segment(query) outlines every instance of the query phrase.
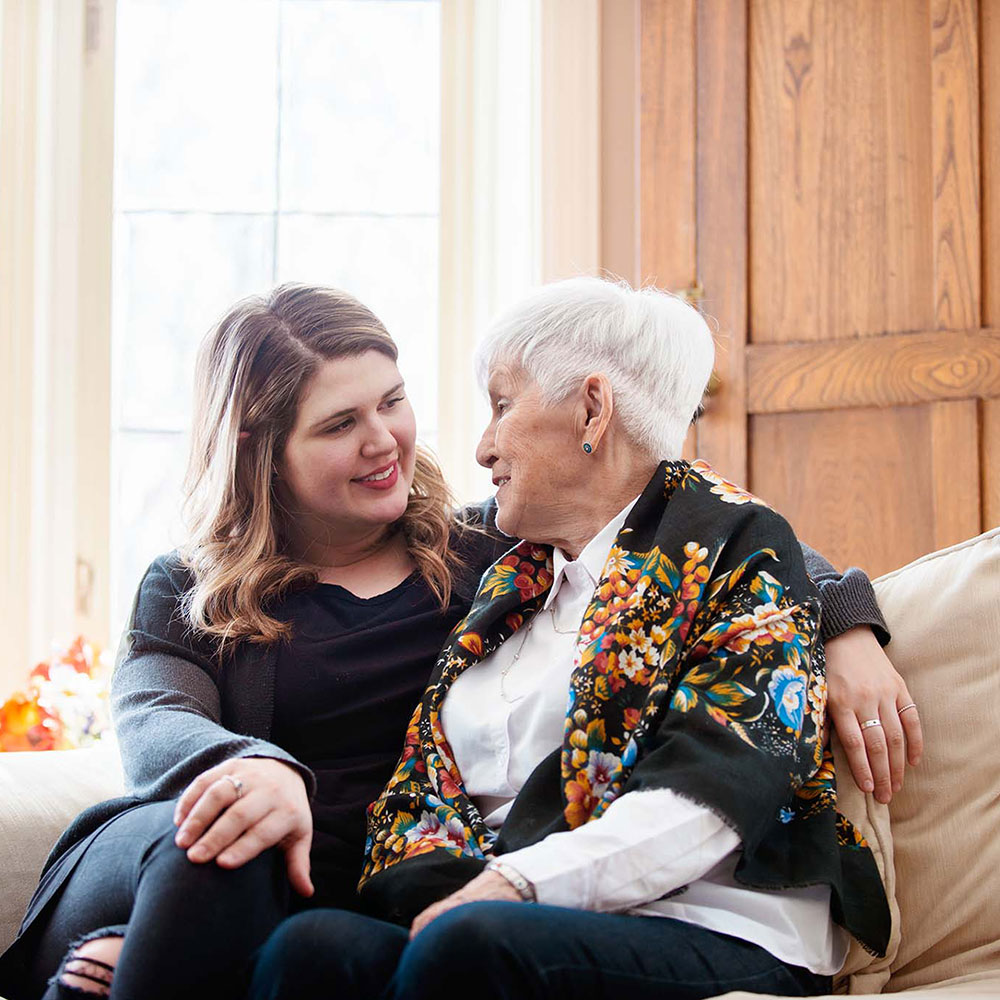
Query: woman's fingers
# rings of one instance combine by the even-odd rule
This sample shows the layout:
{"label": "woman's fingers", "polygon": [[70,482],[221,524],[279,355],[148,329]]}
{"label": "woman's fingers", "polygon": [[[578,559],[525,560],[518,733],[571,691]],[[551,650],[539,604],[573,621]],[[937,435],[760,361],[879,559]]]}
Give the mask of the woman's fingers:
{"label": "woman's fingers", "polygon": [[430,905],[415,917],[411,925],[409,936],[411,940],[435,919],[439,916],[458,905],[461,901],[455,901],[453,895]]}
{"label": "woman's fingers", "polygon": [[229,843],[216,857],[217,864],[225,868],[239,868],[266,850],[280,844],[285,856],[287,873],[291,884],[297,893],[305,897],[313,896],[314,890],[310,876],[310,861],[311,831],[296,829],[289,831],[290,817],[271,810],[253,825],[242,831],[240,836]]}
{"label": "woman's fingers", "polygon": [[905,735],[907,751],[907,760],[911,766],[917,765],[923,756],[924,742],[918,707],[913,702],[907,689],[904,685],[897,699],[896,710]]}
{"label": "woman's fingers", "polygon": [[853,778],[860,789],[867,793],[874,791],[875,785],[869,762],[868,749],[858,719],[852,711],[840,711],[833,716],[835,727],[842,746],[846,754]]}
{"label": "woman's fingers", "polygon": [[300,895],[306,898],[311,897],[315,892],[310,875],[310,860],[311,834],[299,834],[293,841],[285,846],[286,866],[289,881],[295,891]]}
{"label": "woman's fingers", "polygon": [[223,812],[227,810],[239,800],[239,794],[233,782],[220,774],[211,782],[191,808],[178,830],[175,841],[178,847],[186,849],[192,846]]}
{"label": "woman's fingers", "polygon": [[218,778],[222,772],[219,765],[202,773],[190,783],[180,797],[175,808],[173,821],[176,826],[180,826],[187,817],[191,809],[204,793]]}
{"label": "woman's fingers", "polygon": [[[870,768],[874,783],[874,795],[877,801],[884,803],[890,802],[892,795],[892,776],[886,734],[879,709],[875,708],[857,720],[862,732]],[[866,725],[865,722],[877,722],[877,725]]]}
{"label": "woman's fingers", "polygon": [[[844,750],[855,782],[863,792],[873,792],[876,800],[882,803],[890,802],[893,794],[902,788],[907,760],[912,764],[919,762],[923,747],[919,719],[912,722],[907,719],[908,715],[916,715],[916,709],[911,709],[901,715],[893,702],[885,702],[877,708],[855,714],[851,712],[840,712],[834,718],[835,727]],[[877,720],[877,725],[863,725]]]}
{"label": "woman's fingers", "polygon": [[202,863],[216,859],[246,834],[246,832],[258,825],[272,812],[270,805],[259,796],[252,796],[227,808],[204,834],[187,849],[188,859],[196,863]]}
{"label": "woman's fingers", "polygon": [[237,868],[256,857],[265,850],[279,842],[287,831],[279,816],[270,810],[255,823],[246,827],[240,831],[239,836],[230,840],[218,854],[216,859],[220,866],[227,868]]}
{"label": "woman's fingers", "polygon": [[503,900],[513,902],[521,902],[522,898],[518,891],[502,876],[492,871],[484,870],[459,890],[429,906],[418,915],[411,924],[410,935],[411,940],[430,923],[452,908],[471,902],[486,900]]}
{"label": "woman's fingers", "polygon": [[[847,754],[853,776],[863,791],[873,791],[878,802],[889,803],[893,793],[902,787],[906,765],[918,763],[923,753],[923,737],[918,714],[903,680],[882,650],[870,629],[863,627],[856,627],[827,642],[826,646],[829,693],[828,712]],[[862,723],[876,721],[880,724],[865,727]]]}
{"label": "woman's fingers", "polygon": [[312,838],[312,816],[304,778],[291,764],[275,759],[253,757],[229,761],[210,769],[193,781],[178,802],[174,820],[181,822],[174,842],[187,852],[191,862],[204,863],[214,860],[223,868],[238,868],[269,848],[280,845],[285,854],[289,880],[297,892],[308,898],[314,891],[310,878],[309,854]]}
{"label": "woman's fingers", "polygon": [[906,738],[901,721],[897,713],[895,699],[881,703],[880,715],[887,751],[890,775],[891,791],[890,796],[902,788],[906,764]]}

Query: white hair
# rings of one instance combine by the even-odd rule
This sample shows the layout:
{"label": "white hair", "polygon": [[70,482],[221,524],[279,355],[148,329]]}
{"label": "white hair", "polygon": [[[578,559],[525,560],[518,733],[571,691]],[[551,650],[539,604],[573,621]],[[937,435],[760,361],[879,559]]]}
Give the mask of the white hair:
{"label": "white hair", "polygon": [[713,337],[702,315],[679,296],[651,287],[633,289],[626,283],[579,276],[540,287],[494,320],[476,354],[476,366],[480,384],[485,388],[491,367],[498,363],[519,364],[540,386],[544,403],[553,404],[566,398],[590,373],[604,373],[612,386],[615,409],[629,438],[654,460],[679,458],[685,437],[711,375],[714,359]]}

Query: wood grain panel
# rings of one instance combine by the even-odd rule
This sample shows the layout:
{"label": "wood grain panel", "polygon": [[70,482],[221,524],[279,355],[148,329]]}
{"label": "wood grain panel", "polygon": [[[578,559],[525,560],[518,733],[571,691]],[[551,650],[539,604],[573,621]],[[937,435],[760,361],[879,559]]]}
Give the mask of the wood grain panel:
{"label": "wood grain panel", "polygon": [[1000,0],[982,0],[980,12],[982,177],[982,254],[983,258],[982,319],[983,325],[1000,325]]}
{"label": "wood grain panel", "polygon": [[984,531],[1000,525],[1000,398],[980,401],[981,442],[980,461],[982,473],[982,510],[981,529]]}
{"label": "wood grain panel", "polygon": [[934,190],[933,210],[936,326],[941,329],[962,329],[980,324],[980,213],[978,21],[976,0],[932,0],[932,91]]}
{"label": "wood grain panel", "polygon": [[746,482],[747,458],[745,349],[747,326],[747,100],[746,77],[747,35],[746,4],[714,1],[699,3],[697,23],[697,169],[698,275],[706,293],[701,307],[718,323],[716,366],[720,384],[706,404],[706,411],[698,426],[698,454],[736,482]]}
{"label": "wood grain panel", "polygon": [[784,0],[760,0],[750,5],[750,275],[750,339],[755,342],[829,339],[935,327],[932,223],[933,179],[931,154],[929,0],[816,0],[810,4]]}
{"label": "wood grain panel", "polygon": [[840,408],[855,406],[899,405],[929,401],[1000,395],[1000,329],[950,333],[930,332],[818,344],[780,345],[753,345],[747,351],[748,384],[747,405],[750,412],[767,413]]}
{"label": "wood grain panel", "polygon": [[[936,548],[976,533],[967,529],[979,512],[974,401],[907,407],[756,416],[751,419],[751,489],[786,515],[799,536],[840,566],[860,565],[873,575],[889,571]],[[945,501],[954,499],[966,505],[961,513],[953,514]],[[951,485],[948,497],[941,497],[946,485]]]}
{"label": "wood grain panel", "polygon": [[643,0],[641,8],[640,73],[640,271],[643,280],[667,288],[685,288],[695,280],[696,259],[695,174],[695,0]]}
{"label": "wood grain panel", "polygon": [[975,400],[933,403],[929,406],[931,477],[933,492],[933,549],[943,548],[979,534],[980,528],[980,494],[978,406]]}

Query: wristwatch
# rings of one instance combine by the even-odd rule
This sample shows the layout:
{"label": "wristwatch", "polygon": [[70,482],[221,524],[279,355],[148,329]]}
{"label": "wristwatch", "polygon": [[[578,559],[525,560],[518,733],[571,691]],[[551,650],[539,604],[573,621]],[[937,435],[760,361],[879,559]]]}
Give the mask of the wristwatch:
{"label": "wristwatch", "polygon": [[523,901],[530,902],[537,902],[535,889],[533,884],[512,867],[499,860],[494,859],[487,864],[485,870],[494,872],[506,880],[518,893]]}

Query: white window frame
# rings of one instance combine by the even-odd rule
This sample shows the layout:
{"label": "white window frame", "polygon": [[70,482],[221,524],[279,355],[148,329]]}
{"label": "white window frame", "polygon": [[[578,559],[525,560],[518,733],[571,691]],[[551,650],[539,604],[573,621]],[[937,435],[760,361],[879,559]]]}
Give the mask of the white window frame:
{"label": "white window frame", "polygon": [[[51,642],[78,633],[107,646],[110,612],[112,182],[114,147],[114,0],[0,0],[0,425],[3,429],[3,460],[0,464],[0,621],[6,654],[0,658],[0,696],[23,682],[32,663],[48,654]],[[442,0],[442,157],[439,438],[442,461],[460,496],[481,497],[490,486],[470,462],[483,414],[471,367],[475,343],[491,313],[532,284],[569,274],[608,271],[635,280],[638,270],[638,53],[640,0]],[[514,193],[526,207],[515,227],[501,213]],[[525,159],[500,169],[516,147]],[[520,147],[510,142],[510,128],[522,129]],[[515,59],[512,46],[527,44],[527,51]],[[485,111],[500,108],[492,122]]]}
{"label": "white window frame", "polygon": [[113,159],[114,0],[2,0],[0,13],[0,410],[6,459],[0,469],[0,624],[6,647],[0,670],[4,691],[24,681],[32,663],[48,654],[51,643],[80,633],[105,646],[109,642],[110,356],[111,206]]}

